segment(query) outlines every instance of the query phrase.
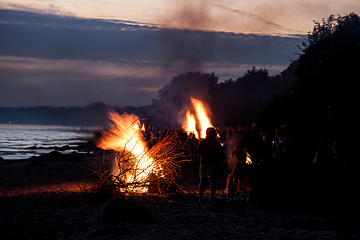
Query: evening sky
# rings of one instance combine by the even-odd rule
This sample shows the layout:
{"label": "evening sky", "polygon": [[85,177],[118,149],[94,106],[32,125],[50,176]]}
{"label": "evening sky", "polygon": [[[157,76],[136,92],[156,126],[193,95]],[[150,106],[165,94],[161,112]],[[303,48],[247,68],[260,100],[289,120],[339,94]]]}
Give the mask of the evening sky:
{"label": "evening sky", "polygon": [[138,0],[127,1],[113,0],[24,0],[6,0],[0,2],[0,107],[57,106],[82,106],[99,101],[118,106],[141,106],[150,104],[152,99],[157,98],[157,92],[175,76],[189,71],[214,72],[221,81],[238,78],[254,66],[258,68],[267,68],[272,75],[278,74],[297,58],[298,46],[303,42],[307,34],[313,27],[313,20],[320,21],[332,14],[344,15],[353,12],[360,13],[360,5],[358,0],[322,0],[314,1],[296,0],[292,1],[280,0],[253,1],[217,0],[212,1]]}

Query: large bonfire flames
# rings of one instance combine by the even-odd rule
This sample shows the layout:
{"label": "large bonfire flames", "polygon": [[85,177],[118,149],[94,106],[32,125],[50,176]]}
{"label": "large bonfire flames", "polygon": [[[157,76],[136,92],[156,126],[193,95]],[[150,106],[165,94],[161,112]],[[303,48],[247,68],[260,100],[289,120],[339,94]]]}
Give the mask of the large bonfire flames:
{"label": "large bonfire flames", "polygon": [[[183,126],[184,130],[188,133],[192,133],[194,134],[196,138],[205,138],[206,136],[206,129],[209,127],[213,127],[210,120],[208,112],[203,103],[200,99],[191,98],[191,100],[196,117],[195,116],[191,111],[190,108],[186,113],[186,120]],[[199,129],[200,135],[198,132]]]}
{"label": "large bonfire flames", "polygon": [[[109,130],[104,132],[102,137],[97,145],[99,147],[105,150],[114,150],[118,152],[115,160],[119,165],[117,169],[113,170],[114,173],[122,178],[117,180],[125,182],[123,184],[145,182],[150,173],[159,171],[161,167],[154,164],[154,160],[149,155],[146,149],[146,145],[142,138],[141,127],[138,116],[125,114],[121,115],[115,112],[109,112],[110,120],[113,122]],[[137,186],[130,189],[133,190],[143,192],[147,188]]]}
{"label": "large bonfire flames", "polygon": [[110,110],[109,115],[111,122],[110,128],[102,133],[102,138],[97,142],[97,147],[107,150],[116,150],[115,167],[111,173],[115,182],[121,190],[129,192],[147,192],[151,183],[159,185],[159,179],[167,181],[168,188],[176,184],[173,180],[176,175],[176,169],[178,166],[174,160],[180,155],[177,153],[178,147],[174,136],[170,135],[155,146],[150,149],[147,147],[147,143],[143,140],[143,133],[139,118],[135,115],[123,114],[122,115]]}

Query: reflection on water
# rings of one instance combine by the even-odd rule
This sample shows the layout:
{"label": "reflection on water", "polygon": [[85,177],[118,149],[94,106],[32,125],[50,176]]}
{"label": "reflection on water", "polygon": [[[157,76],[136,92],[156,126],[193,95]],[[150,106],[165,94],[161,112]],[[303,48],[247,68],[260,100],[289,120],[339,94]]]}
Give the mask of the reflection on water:
{"label": "reflection on water", "polygon": [[28,125],[6,124],[0,124],[0,156],[6,160],[27,159],[32,156],[37,156],[44,153],[48,153],[54,150],[55,147],[61,147],[67,145],[74,147],[81,143],[85,143],[89,138],[93,137],[93,131],[97,130],[97,127],[82,129],[81,127],[61,126]]}

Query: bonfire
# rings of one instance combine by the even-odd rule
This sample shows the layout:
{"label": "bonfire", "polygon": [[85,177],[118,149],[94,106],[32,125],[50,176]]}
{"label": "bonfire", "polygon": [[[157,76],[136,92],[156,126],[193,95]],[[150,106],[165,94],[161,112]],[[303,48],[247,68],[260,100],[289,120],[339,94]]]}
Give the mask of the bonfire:
{"label": "bonfire", "polygon": [[194,98],[191,97],[191,100],[193,112],[189,109],[186,113],[186,119],[184,125],[183,123],[183,128],[188,134],[193,133],[197,139],[204,138],[206,137],[206,129],[209,127],[213,127],[209,116],[209,112],[201,100]]}
{"label": "bonfire", "polygon": [[179,176],[180,163],[182,155],[180,150],[182,145],[178,140],[175,133],[167,136],[154,146],[150,148],[144,140],[143,133],[139,118],[137,116],[128,114],[120,114],[114,111],[109,111],[109,117],[111,121],[110,128],[102,132],[102,137],[97,143],[97,147],[106,150],[116,150],[116,155],[114,161],[113,168],[110,173],[111,180],[121,192],[157,192],[161,193],[165,192],[176,191],[180,189]]}

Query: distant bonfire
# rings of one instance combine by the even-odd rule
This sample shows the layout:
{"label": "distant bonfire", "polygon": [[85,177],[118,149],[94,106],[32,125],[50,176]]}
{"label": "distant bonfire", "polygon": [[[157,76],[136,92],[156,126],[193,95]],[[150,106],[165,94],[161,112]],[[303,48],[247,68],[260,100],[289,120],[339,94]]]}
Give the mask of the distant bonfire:
{"label": "distant bonfire", "polygon": [[[192,107],[193,105],[193,111],[190,110],[192,109],[187,110],[186,115],[186,120],[184,124],[183,125],[184,130],[188,133],[192,133],[194,134],[196,138],[205,138],[206,134],[206,129],[209,127],[213,127],[213,126],[210,119],[208,115],[209,110],[206,109],[202,101],[191,97]],[[192,113],[195,112],[195,115]]]}

